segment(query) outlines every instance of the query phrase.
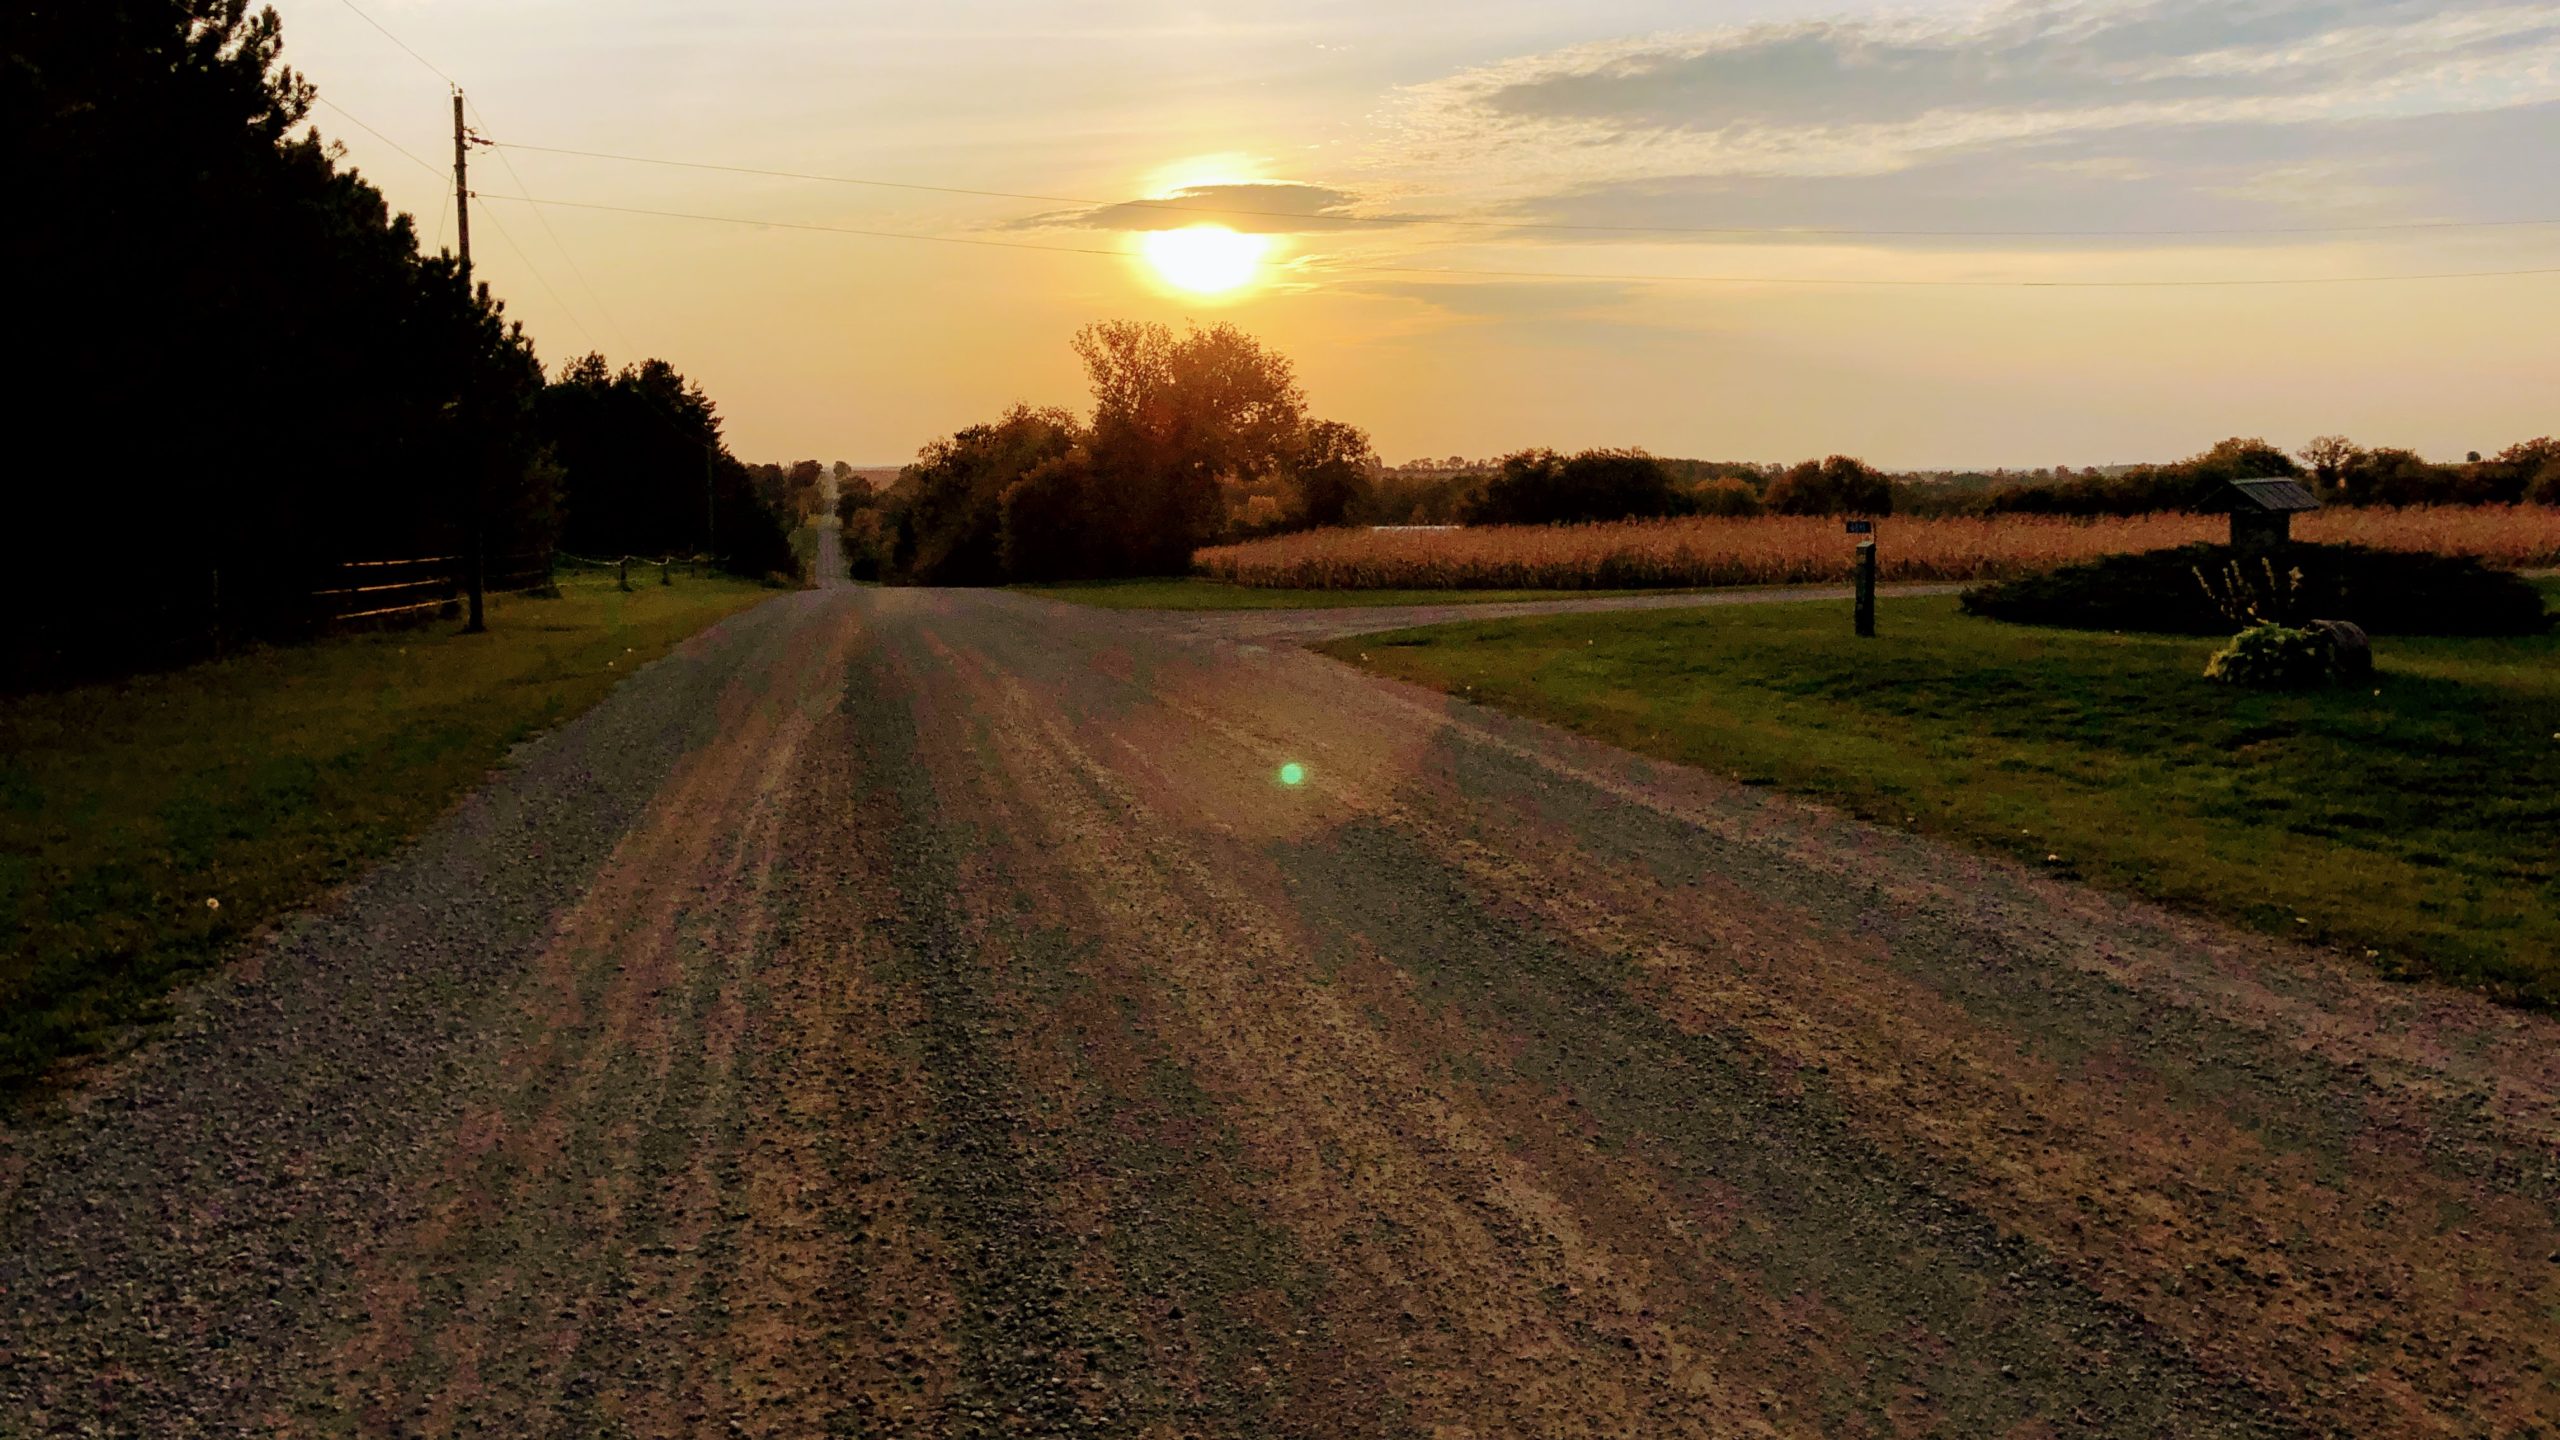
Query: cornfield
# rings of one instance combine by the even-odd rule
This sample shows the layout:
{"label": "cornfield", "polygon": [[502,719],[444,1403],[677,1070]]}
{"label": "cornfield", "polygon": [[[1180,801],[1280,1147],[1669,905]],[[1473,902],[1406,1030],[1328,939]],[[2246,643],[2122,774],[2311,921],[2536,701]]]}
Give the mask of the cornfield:
{"label": "cornfield", "polygon": [[[1247,586],[1334,589],[1614,589],[1836,582],[1849,578],[1854,546],[1836,517],[1754,517],[1639,521],[1579,526],[1422,530],[1335,529],[1294,534],[1202,550],[1194,564],[1203,575]],[[2229,523],[2219,515],[2163,514],[2089,520],[2054,517],[1888,519],[1877,521],[1880,574],[1889,581],[1968,580],[2032,573],[2093,557],[2223,539]],[[2560,507],[2526,506],[2332,509],[2295,517],[2294,534],[2301,540],[2467,555],[2506,569],[2560,565]]]}

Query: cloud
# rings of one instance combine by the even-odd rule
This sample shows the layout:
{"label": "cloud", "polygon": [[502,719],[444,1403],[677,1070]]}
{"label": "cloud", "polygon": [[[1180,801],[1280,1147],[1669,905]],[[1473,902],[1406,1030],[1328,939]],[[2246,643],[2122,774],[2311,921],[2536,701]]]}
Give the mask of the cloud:
{"label": "cloud", "polygon": [[1967,16],[1790,22],[1596,44],[1494,64],[1402,92],[1397,167],[1408,174],[1534,193],[1569,186],[1679,176],[1841,176],[1889,174],[1948,151],[2184,126],[2309,124],[2493,110],[2560,99],[2560,0],[2026,0]]}
{"label": "cloud", "polygon": [[[1838,244],[1838,231],[1889,232],[1859,238],[1902,248],[2005,248],[2035,234],[2038,248],[2121,248],[2123,235],[2076,238],[2067,232],[2192,232],[2152,237],[2154,242],[2297,244],[2297,227],[2464,223],[2560,216],[2560,172],[2514,162],[2560,133],[2560,102],[2497,111],[2279,126],[2221,123],[2065,134],[1931,152],[1889,171],[1870,174],[1697,174],[1574,184],[1506,207],[1523,222],[1629,227],[1623,231],[1534,231],[1548,241]],[[2543,238],[2560,231],[2519,227],[2485,232],[2506,239]],[[1719,233],[1674,233],[1701,226],[1732,227]]]}
{"label": "cloud", "polygon": [[1380,228],[1409,222],[1409,217],[1355,215],[1356,195],[1311,182],[1259,181],[1191,186],[1162,197],[1030,217],[1015,224],[1022,229],[1073,228],[1125,231],[1166,230],[1213,222],[1244,233],[1293,234]]}

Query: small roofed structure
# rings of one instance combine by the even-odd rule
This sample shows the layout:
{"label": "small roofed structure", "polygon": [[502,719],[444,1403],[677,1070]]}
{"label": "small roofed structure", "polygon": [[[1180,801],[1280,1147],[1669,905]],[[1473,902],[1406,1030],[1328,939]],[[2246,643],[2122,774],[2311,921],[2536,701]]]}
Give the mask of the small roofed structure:
{"label": "small roofed structure", "polygon": [[2294,513],[2319,509],[2322,503],[2296,478],[2278,477],[2230,481],[2230,544],[2235,551],[2263,551],[2290,544],[2290,519]]}

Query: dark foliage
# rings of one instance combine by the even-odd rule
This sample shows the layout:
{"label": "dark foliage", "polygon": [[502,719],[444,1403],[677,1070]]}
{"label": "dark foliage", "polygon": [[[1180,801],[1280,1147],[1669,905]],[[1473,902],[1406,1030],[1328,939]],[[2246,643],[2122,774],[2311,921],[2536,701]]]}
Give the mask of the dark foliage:
{"label": "dark foliage", "polygon": [[1475,471],[1421,471],[1408,469],[1386,472],[1373,479],[1368,498],[1351,517],[1355,523],[1394,526],[1459,525],[1491,473]]}
{"label": "dark foliage", "polygon": [[[2282,552],[2278,565],[2286,579],[2298,570],[2299,584],[2289,584],[2279,612],[2263,618],[2289,624],[2315,619],[2345,620],[2382,635],[2526,635],[2543,633],[2553,623],[2535,586],[2512,573],[2492,570],[2471,559],[2355,546],[2296,544]],[[2201,635],[2230,633],[2236,625],[2201,577],[2218,577],[2240,559],[2227,545],[2200,544],[2099,559],[2042,574],[1977,586],[1963,593],[1967,613],[2005,621],[2072,628]]]}
{"label": "dark foliage", "polygon": [[591,354],[569,363],[534,405],[539,432],[561,472],[565,518],[561,544],[569,552],[600,558],[707,554],[735,573],[757,578],[793,569],[785,515],[798,491],[816,486],[820,472],[814,461],[791,467],[743,465],[726,451],[714,402],[668,363],[655,358],[612,373],[602,356]]}
{"label": "dark foliage", "polygon": [[876,543],[883,577],[918,584],[975,585],[1182,573],[1196,547],[1240,532],[1239,500],[1258,507],[1264,528],[1343,522],[1366,509],[1374,457],[1365,434],[1351,426],[1308,418],[1288,361],[1229,325],[1177,335],[1162,325],[1117,322],[1089,326],[1075,338],[1096,398],[1089,426],[1062,410],[1017,407],[994,424],[971,426],[927,446],[880,500],[839,505],[856,547]]}
{"label": "dark foliage", "polygon": [[[525,413],[541,377],[527,342],[448,260],[419,258],[412,226],[302,124],[312,91],[282,63],[280,23],[239,0],[90,0],[11,9],[0,90],[15,214],[0,236],[10,273],[19,277],[12,331],[35,362],[13,391],[13,522],[21,536],[44,537],[8,567],[0,678],[20,685],[188,659],[230,638],[300,634],[318,619],[311,597],[345,560],[453,553],[462,547],[476,487],[493,556],[547,546],[553,513]],[[65,485],[62,477],[95,471],[100,445],[115,453],[114,487]]]}
{"label": "dark foliage", "polygon": [[1061,410],[1017,406],[996,422],[968,427],[927,446],[916,462],[903,470],[889,497],[890,519],[889,570],[897,578],[928,585],[996,585],[1006,580],[1001,541],[1005,492],[1035,471],[1065,456],[1079,444],[1080,432],[1072,416]]}
{"label": "dark foliage", "polygon": [[1769,511],[1783,515],[1842,515],[1883,516],[1893,514],[1893,486],[1883,473],[1852,457],[1835,455],[1818,462],[1809,460],[1798,464],[1771,482],[1763,499]]}
{"label": "dark foliage", "polygon": [[1094,508],[1099,484],[1089,450],[1079,447],[1039,465],[1004,491],[1001,501],[1000,554],[1004,575],[1013,581],[1063,581],[1093,578],[1106,572],[1107,558],[1090,543],[1088,518]]}
{"label": "dark foliage", "polygon": [[2200,454],[2168,465],[2133,467],[2122,472],[1992,491],[1985,497],[1984,508],[1992,514],[2042,514],[2080,516],[2131,515],[2168,511],[2210,513],[2229,509],[2229,483],[2237,479],[2302,478],[2304,469],[2282,450],[2261,439],[2233,437]]}
{"label": "dark foliage", "polygon": [[1981,477],[1935,477],[1923,484],[1897,484],[1896,493],[1910,514],[2014,513],[2082,516],[2129,515],[2169,511],[2213,512],[2228,508],[2228,480],[2280,477],[2304,479],[2328,505],[2387,506],[2560,503],[2560,441],[2547,436],[2515,444],[2494,456],[2451,463],[2431,462],[2407,449],[2360,447],[2341,435],[2322,435],[2305,444],[2299,462],[2263,440],[2234,438],[2183,461],[2030,483],[1978,486],[1961,482]]}
{"label": "dark foliage", "polygon": [[1637,450],[1589,450],[1568,456],[1537,448],[1510,455],[1465,507],[1464,523],[1471,525],[1547,525],[1664,517],[1682,513],[1686,508],[1663,463]]}
{"label": "dark foliage", "polygon": [[1685,512],[1705,517],[1746,518],[1766,513],[1766,505],[1758,489],[1750,482],[1735,477],[1708,482],[1690,489],[1686,497]]}
{"label": "dark foliage", "polygon": [[1313,420],[1306,423],[1290,447],[1286,466],[1296,483],[1297,505],[1289,518],[1293,528],[1321,528],[1343,526],[1366,507],[1373,493],[1371,474],[1378,464],[1366,433],[1339,421]]}
{"label": "dark foliage", "polygon": [[842,549],[851,579],[875,583],[886,577],[890,559],[890,528],[884,495],[865,484],[844,478],[839,485],[836,512],[842,539]]}

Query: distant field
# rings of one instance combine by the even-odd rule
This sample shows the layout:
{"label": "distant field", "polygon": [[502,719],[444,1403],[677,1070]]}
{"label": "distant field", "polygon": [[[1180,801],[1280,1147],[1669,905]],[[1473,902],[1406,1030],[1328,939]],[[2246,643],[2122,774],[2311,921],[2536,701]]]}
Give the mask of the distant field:
{"label": "distant field", "polygon": [[1382,589],[1362,590],[1259,587],[1193,577],[1105,581],[1058,585],[1015,587],[1027,593],[1104,609],[1194,611],[1375,607],[1417,604],[1483,603],[1554,599],[1553,589],[1471,590],[1459,593],[1432,589]]}
{"label": "distant field", "polygon": [[1879,640],[1853,639],[1843,606],[1812,604],[1476,622],[1333,642],[1327,653],[1402,678],[1584,732],[1630,749],[1821,797],[1873,819],[1955,837],[2053,870],[2236,919],[2269,932],[2348,947],[2386,968],[2438,974],[2542,1005],[2560,1001],[2560,634],[2526,640],[2394,639],[2380,643],[2378,686],[2305,695],[2238,694],[2199,678],[2215,640],[2040,630],[1963,617],[1949,598],[1889,602]]}
{"label": "distant field", "polygon": [[[1854,546],[1837,518],[1758,517],[1423,532],[1378,532],[1356,529],[1305,532],[1201,551],[1194,562],[1201,576],[1244,586],[1307,590],[1668,589],[1843,581],[1849,576]],[[1966,580],[2026,573],[2092,557],[2221,538],[2228,522],[2216,516],[2157,515],[2084,521],[2044,517],[1889,519],[1878,521],[1880,574],[1887,580]],[[2513,569],[2560,564],[2560,507],[2522,506],[2325,511],[2300,517],[2294,531],[2302,539],[2471,555]]]}
{"label": "distant field", "polygon": [[745,581],[681,576],[662,586],[654,568],[625,595],[604,574],[564,580],[561,600],[491,596],[489,634],[464,637],[450,623],[250,652],[175,672],[0,702],[0,991],[0,1094],[29,1082],[54,1061],[109,1040],[120,1026],[149,1015],[171,984],[215,960],[225,948],[400,844],[483,778],[517,740],[585,710],[622,678],[704,626],[773,593]]}

